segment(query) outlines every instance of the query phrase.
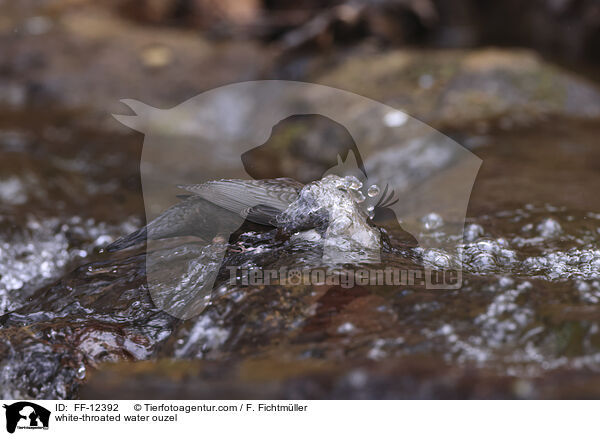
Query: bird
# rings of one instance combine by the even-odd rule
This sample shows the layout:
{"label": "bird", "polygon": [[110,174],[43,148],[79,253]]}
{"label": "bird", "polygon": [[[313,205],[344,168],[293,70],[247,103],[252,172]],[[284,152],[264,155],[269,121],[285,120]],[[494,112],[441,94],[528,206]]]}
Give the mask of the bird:
{"label": "bird", "polygon": [[178,196],[182,201],[169,208],[141,229],[115,241],[104,249],[108,252],[122,250],[149,240],[156,240],[181,236],[195,236],[210,240],[218,237],[227,239],[244,222],[252,223],[266,229],[277,229],[281,235],[300,235],[310,231],[313,239],[315,232],[328,246],[343,250],[365,249],[376,250],[380,248],[380,233],[378,227],[372,223],[355,198],[361,184],[355,176],[341,177],[334,175],[327,175],[321,179],[305,184],[290,178],[281,178],[254,180],[232,179],[221,179],[200,184],[178,185],[189,193]]}

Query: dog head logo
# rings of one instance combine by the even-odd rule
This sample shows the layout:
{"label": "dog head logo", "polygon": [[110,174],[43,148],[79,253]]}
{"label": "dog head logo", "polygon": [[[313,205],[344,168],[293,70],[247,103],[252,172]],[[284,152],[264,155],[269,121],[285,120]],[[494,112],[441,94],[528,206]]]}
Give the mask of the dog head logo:
{"label": "dog head logo", "polygon": [[6,418],[6,428],[9,433],[14,433],[17,428],[22,429],[48,429],[49,425],[49,420],[51,412],[43,407],[31,402],[21,401],[23,402],[17,402],[10,405],[4,405]]}
{"label": "dog head logo", "polygon": [[[315,84],[285,81],[257,81],[232,84],[205,92],[171,109],[157,109],[134,100],[122,100],[136,115],[114,115],[118,121],[145,134],[141,165],[142,185],[148,223],[161,216],[162,222],[130,236],[129,242],[147,239],[147,280],[155,304],[175,316],[186,319],[200,313],[209,301],[227,246],[227,241],[248,217],[260,223],[269,222],[275,212],[286,206],[278,200],[290,198],[297,185],[251,189],[264,179],[288,178],[305,184],[329,175],[352,176],[357,180],[353,188],[360,197],[360,209],[375,223],[392,224],[401,228],[422,252],[426,270],[440,268],[461,271],[460,248],[468,200],[481,160],[469,151],[436,130],[396,109],[350,92]],[[204,224],[193,229],[185,225],[188,215],[199,212],[180,207],[165,218],[164,211],[178,203],[177,196],[188,202],[190,192],[183,195],[179,185],[195,194],[204,189],[201,194],[221,208],[208,205],[202,212]],[[241,189],[225,199],[217,198],[215,192],[209,192],[200,184],[219,179],[243,180],[231,189]],[[186,244],[168,252],[157,242],[165,235],[199,237],[206,243]],[[456,288],[461,286],[459,273],[455,283],[426,283],[429,288]],[[359,262],[378,262],[378,253],[369,252],[363,259],[351,258]],[[348,260],[339,251],[328,262],[343,264]],[[240,213],[222,214],[224,209]]]}

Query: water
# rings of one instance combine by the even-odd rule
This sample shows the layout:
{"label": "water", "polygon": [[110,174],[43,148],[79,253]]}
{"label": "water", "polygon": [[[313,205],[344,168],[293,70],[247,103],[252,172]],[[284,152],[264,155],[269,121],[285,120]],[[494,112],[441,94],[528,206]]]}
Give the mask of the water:
{"label": "water", "polygon": [[[85,220],[78,216],[71,217],[65,220],[50,218],[39,220],[30,215],[25,223],[20,223],[23,227],[18,231],[0,235],[0,257],[3,261],[0,265],[0,315],[20,306],[32,292],[57,279],[75,265],[81,264],[118,235],[133,230],[139,224],[139,220],[133,219],[124,222],[120,225],[110,225],[101,222],[97,223],[91,218]],[[1,220],[5,228],[14,229],[18,225],[6,215]]]}
{"label": "water", "polygon": [[[306,185],[301,191],[297,200],[289,206],[283,214],[282,221],[286,226],[295,225],[308,219],[314,221],[313,227],[320,222],[326,222],[323,235],[324,243],[324,257],[330,262],[336,264],[361,262],[370,256],[362,253],[373,252],[376,256],[381,248],[379,230],[375,227],[368,223],[368,217],[360,205],[364,200],[364,196],[359,190],[363,184],[355,177],[351,176],[342,178],[334,175],[329,175],[318,181]],[[323,214],[323,218],[317,217]]]}
{"label": "water", "polygon": [[[231,265],[261,268],[313,268],[323,265],[323,239],[375,248],[381,256],[378,263],[361,263],[369,269],[385,266],[441,268],[462,265],[464,284],[459,290],[431,291],[419,286],[356,286],[349,288],[321,285],[286,286],[276,283],[246,287],[227,283],[228,272],[224,269],[203,313],[183,322],[156,308],[147,287],[144,247],[114,254],[99,254],[96,249],[141,225],[141,209],[120,205],[110,210],[93,206],[121,197],[128,199],[139,189],[123,183],[134,172],[118,167],[136,149],[132,148],[123,155],[106,152],[95,154],[95,147],[69,148],[81,143],[76,134],[61,144],[47,143],[41,154],[62,153],[62,159],[49,158],[32,170],[38,181],[48,171],[69,168],[73,192],[63,182],[41,185],[2,166],[0,173],[4,198],[0,235],[2,309],[0,339],[1,396],[64,398],[89,397],[122,392],[101,378],[136,380],[142,392],[185,389],[176,373],[179,359],[194,368],[201,363],[207,370],[193,369],[204,387],[190,384],[197,392],[265,392],[269,395],[358,396],[442,396],[470,386],[486,387],[487,396],[527,398],[553,396],[548,389],[568,389],[561,381],[574,371],[582,377],[600,371],[600,246],[600,205],[595,164],[600,157],[596,145],[599,127],[565,120],[542,129],[491,132],[474,150],[484,162],[473,190],[461,248],[462,260],[443,250],[426,250],[407,244],[400,229],[391,226],[380,233],[368,223],[367,208],[331,178],[307,190],[303,202],[332,209],[334,219],[325,234],[311,230],[280,241],[275,230],[247,229],[228,246],[225,259]],[[13,133],[4,135],[0,149],[9,160],[21,159],[33,143],[31,137]],[[421,218],[421,233],[433,238],[444,238],[446,223],[433,211]],[[127,361],[148,360],[155,363],[129,374]],[[87,141],[110,144],[118,139],[98,136]],[[200,248],[188,240],[183,246],[191,254]],[[362,188],[350,180],[344,188],[350,191]],[[268,380],[258,388],[252,376]],[[215,374],[228,381],[216,386]],[[115,372],[103,365],[115,361]],[[189,270],[189,281],[200,270]],[[142,373],[153,383],[141,382]]]}

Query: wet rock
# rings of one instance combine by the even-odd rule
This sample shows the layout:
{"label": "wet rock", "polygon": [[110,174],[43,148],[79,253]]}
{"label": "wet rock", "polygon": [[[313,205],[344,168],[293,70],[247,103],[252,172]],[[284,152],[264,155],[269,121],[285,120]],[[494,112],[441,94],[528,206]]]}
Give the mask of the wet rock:
{"label": "wet rock", "polygon": [[600,91],[592,84],[543,61],[531,52],[489,49],[472,51],[443,51],[423,57],[420,52],[404,50],[386,53],[352,57],[337,67],[315,76],[314,79],[320,83],[345,89],[385,102],[439,128],[484,133],[494,126],[507,128],[526,125],[554,116],[597,119],[600,115]]}
{"label": "wet rock", "polygon": [[3,398],[35,398],[44,399],[73,398],[76,394],[78,368],[83,367],[81,355],[66,345],[49,343],[41,337],[36,337],[34,333],[26,328],[3,328],[0,340],[0,359],[3,363],[0,367],[0,379],[2,383],[0,394]]}
{"label": "wet rock", "polygon": [[160,343],[168,337],[177,321],[154,306],[145,285],[144,274],[144,256],[135,256],[121,261],[99,262],[81,267],[56,284],[40,290],[30,298],[30,302],[0,317],[1,332],[0,341],[2,389],[0,393],[1,397],[56,398],[73,398],[86,374],[86,369],[106,361],[134,360],[147,359],[155,354]]}

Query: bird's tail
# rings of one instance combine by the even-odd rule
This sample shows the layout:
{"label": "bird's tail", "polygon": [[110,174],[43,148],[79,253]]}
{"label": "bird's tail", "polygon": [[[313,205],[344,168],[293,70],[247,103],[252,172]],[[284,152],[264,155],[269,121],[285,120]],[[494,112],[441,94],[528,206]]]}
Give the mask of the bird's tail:
{"label": "bird's tail", "polygon": [[147,228],[146,226],[128,235],[118,239],[112,243],[105,247],[104,251],[109,252],[113,252],[121,250],[141,243],[147,241]]}

